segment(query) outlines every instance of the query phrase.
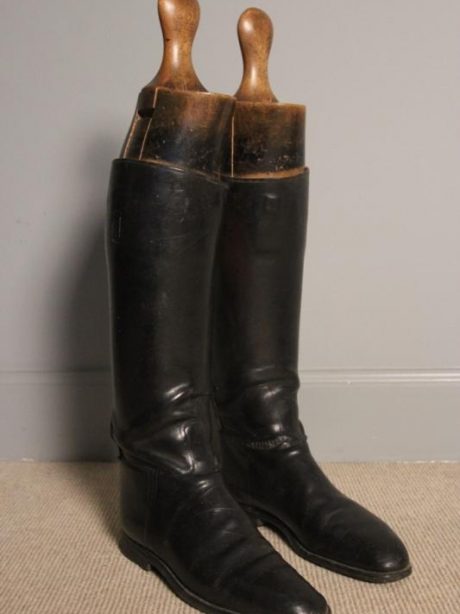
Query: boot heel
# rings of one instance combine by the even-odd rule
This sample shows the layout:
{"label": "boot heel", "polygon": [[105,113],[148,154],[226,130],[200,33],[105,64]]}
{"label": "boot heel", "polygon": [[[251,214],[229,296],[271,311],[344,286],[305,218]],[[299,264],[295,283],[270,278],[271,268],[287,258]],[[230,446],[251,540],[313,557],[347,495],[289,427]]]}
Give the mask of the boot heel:
{"label": "boot heel", "polygon": [[124,533],[123,533],[119,543],[119,548],[123,555],[127,558],[132,562],[136,564],[146,571],[154,571],[151,563],[140,547]]}

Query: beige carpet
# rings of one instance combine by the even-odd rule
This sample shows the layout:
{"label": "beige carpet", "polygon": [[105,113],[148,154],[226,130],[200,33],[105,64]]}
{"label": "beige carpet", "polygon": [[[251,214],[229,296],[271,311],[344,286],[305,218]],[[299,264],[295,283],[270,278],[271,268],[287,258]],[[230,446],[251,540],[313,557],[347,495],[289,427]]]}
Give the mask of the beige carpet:
{"label": "beige carpet", "polygon": [[[116,467],[108,464],[65,464],[1,463],[0,471],[0,613],[5,614],[28,613],[49,614],[186,614],[194,611],[179,601],[154,575],[144,572],[121,556],[117,549],[116,538],[118,530],[116,484]],[[269,531],[264,532],[283,556],[327,597],[335,614],[460,614],[460,465],[450,464],[350,464],[326,466],[327,472],[342,489],[384,517],[398,530],[410,549],[415,570],[412,577],[397,584],[378,586],[360,583],[331,573],[304,562]]]}

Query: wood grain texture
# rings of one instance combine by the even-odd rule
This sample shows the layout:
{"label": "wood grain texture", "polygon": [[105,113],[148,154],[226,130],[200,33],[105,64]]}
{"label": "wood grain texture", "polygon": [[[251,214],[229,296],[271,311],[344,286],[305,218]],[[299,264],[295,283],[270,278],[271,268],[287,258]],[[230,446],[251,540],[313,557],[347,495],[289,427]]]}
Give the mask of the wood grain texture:
{"label": "wood grain texture", "polygon": [[219,174],[221,170],[222,141],[229,132],[234,101],[233,97],[217,94],[208,93],[197,76],[192,61],[192,49],[200,18],[200,8],[197,0],[158,0],[158,12],[164,40],[164,51],[160,68],[153,80],[142,89],[131,125],[122,150],[121,157],[150,163],[191,169],[208,174]]}
{"label": "wood grain texture", "polygon": [[269,81],[268,64],[273,38],[273,25],[269,16],[262,10],[250,8],[241,15],[238,25],[238,36],[243,57],[244,69],[242,81],[235,97],[239,101],[277,102]]}
{"label": "wood grain texture", "polygon": [[269,61],[274,32],[272,20],[264,11],[256,8],[249,8],[241,15],[238,25],[238,34],[243,60],[243,74],[240,86],[235,95],[236,100],[231,129],[228,139],[224,160],[224,173],[232,177],[245,179],[284,178],[303,173],[305,165],[305,134],[306,110],[303,105],[279,103],[272,89],[269,79]]}
{"label": "wood grain texture", "polygon": [[157,74],[151,83],[151,87],[163,86],[173,89],[192,91],[206,91],[195,72],[192,60],[192,49],[200,19],[200,8],[197,0],[158,0],[158,12],[164,39],[164,53],[161,66]]}

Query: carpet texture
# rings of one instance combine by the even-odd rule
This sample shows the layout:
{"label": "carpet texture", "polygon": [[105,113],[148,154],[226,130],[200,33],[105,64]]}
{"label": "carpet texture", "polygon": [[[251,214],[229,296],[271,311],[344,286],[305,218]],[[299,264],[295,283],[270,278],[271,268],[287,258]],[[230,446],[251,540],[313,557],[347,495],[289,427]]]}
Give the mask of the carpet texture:
{"label": "carpet texture", "polygon": [[[48,614],[185,614],[195,612],[176,598],[155,575],[143,571],[120,555],[117,548],[118,519],[117,502],[117,468],[109,464],[70,464],[0,463],[0,613],[5,614],[27,613]],[[263,533],[295,568],[326,596],[335,614],[460,614],[460,464],[330,464],[324,469],[341,489],[386,519],[401,535],[410,550],[414,568],[413,576],[397,584],[382,586],[365,584],[333,574],[301,560],[275,535],[263,528]]]}

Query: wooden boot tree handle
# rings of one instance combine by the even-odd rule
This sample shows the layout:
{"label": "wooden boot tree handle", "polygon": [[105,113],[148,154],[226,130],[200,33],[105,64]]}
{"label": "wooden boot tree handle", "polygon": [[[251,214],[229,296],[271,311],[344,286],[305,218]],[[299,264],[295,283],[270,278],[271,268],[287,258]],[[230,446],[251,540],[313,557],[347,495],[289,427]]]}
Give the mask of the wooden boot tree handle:
{"label": "wooden boot tree handle", "polygon": [[241,84],[234,98],[240,101],[271,103],[278,102],[270,86],[268,72],[268,64],[273,38],[273,25],[269,16],[262,10],[255,8],[249,8],[241,15],[238,25],[238,36],[243,57],[244,71]]}
{"label": "wooden boot tree handle", "polygon": [[197,76],[193,66],[192,57],[192,48],[200,19],[200,8],[197,0],[158,0],[158,10],[164,41],[164,53],[162,63],[159,71],[149,87],[163,87],[185,91],[206,91]]}

